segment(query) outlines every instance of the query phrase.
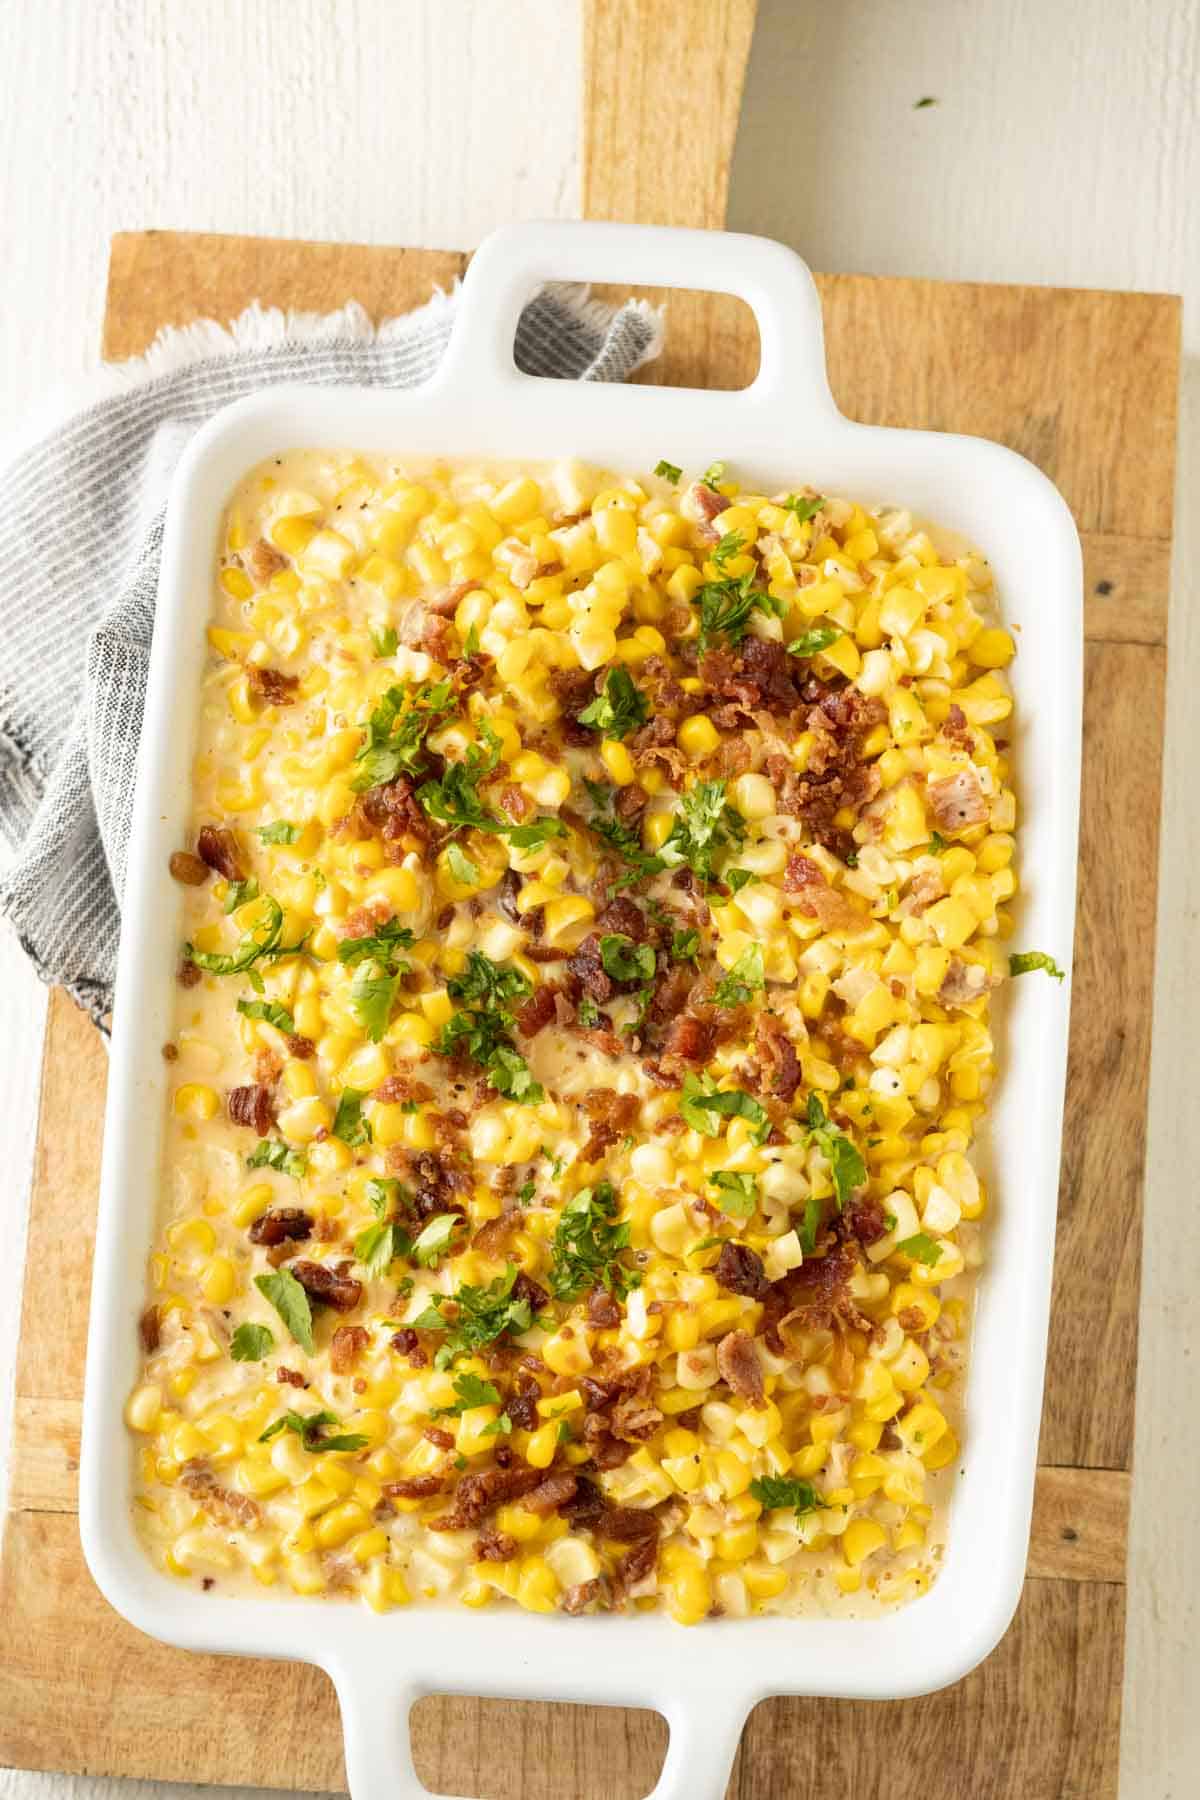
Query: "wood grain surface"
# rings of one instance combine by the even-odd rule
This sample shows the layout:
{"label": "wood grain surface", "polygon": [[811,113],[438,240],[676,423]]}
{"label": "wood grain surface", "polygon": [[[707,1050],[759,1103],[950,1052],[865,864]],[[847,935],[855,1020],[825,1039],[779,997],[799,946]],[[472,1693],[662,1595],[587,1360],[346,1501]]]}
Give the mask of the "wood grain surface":
{"label": "wood grain surface", "polygon": [[[1179,325],[1179,305],[1168,297],[839,277],[820,279],[834,392],[847,414],[874,422],[978,432],[1022,449],[1063,488],[1084,538],[1088,582],[1085,774],[1079,928],[1054,1314],[1030,1577],[1014,1624],[998,1651],[953,1690],[886,1707],[786,1699],[765,1702],[750,1718],[730,1790],[739,1800],[885,1791],[896,1800],[958,1800],[964,1767],[984,1800],[1111,1800],[1116,1783],[1150,989]],[[51,1002],[19,1366],[13,1484],[0,1579],[0,1613],[23,1622],[0,1646],[0,1764],[222,1783],[338,1789],[343,1781],[337,1710],[326,1678],[304,1666],[185,1656],[144,1639],[109,1611],[86,1576],[74,1517],[77,1438],[106,1058],[88,1024],[59,993]],[[250,300],[323,311],[354,296],[376,317],[412,306],[463,268],[455,254],[146,232],[114,240],[104,335],[106,356],[136,355],[164,324],[233,314]],[[713,6],[729,36],[707,46],[724,64],[705,91],[719,124],[711,151],[718,170],[692,206],[686,141],[658,117],[653,95],[672,74],[650,27],[674,11],[659,0],[589,0],[585,25],[596,77],[584,109],[585,189],[595,214],[719,223],[752,6],[745,0]],[[653,1785],[665,1745],[664,1722],[647,1713],[433,1696],[413,1711],[414,1748],[421,1777],[441,1792],[552,1800],[642,1795]],[[739,385],[756,355],[742,315],[673,302],[666,378],[694,385]],[[647,153],[634,156],[605,126],[631,68],[640,71],[637,104]],[[624,72],[601,52],[606,26],[624,35]],[[703,1653],[693,1633],[682,1652]]]}

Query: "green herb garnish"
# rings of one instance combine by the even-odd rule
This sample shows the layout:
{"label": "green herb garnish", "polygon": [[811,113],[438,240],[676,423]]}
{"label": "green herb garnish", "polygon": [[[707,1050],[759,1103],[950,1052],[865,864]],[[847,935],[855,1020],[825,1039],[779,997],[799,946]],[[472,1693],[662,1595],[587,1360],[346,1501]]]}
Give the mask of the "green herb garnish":
{"label": "green herb garnish", "polygon": [[1014,977],[1029,972],[1041,970],[1059,981],[1064,980],[1065,972],[1048,953],[1032,952],[1011,954],[1009,958],[1010,975]]}
{"label": "green herb garnish", "polygon": [[711,881],[714,877],[713,862],[718,849],[741,846],[745,835],[745,823],[740,814],[727,802],[725,780],[717,779],[695,783],[683,796],[680,807],[658,859],[662,866],[674,868],[686,863],[702,880]]}
{"label": "green herb garnish", "polygon": [[277,820],[266,826],[257,828],[257,834],[263,844],[277,844],[290,845],[298,841],[302,832],[302,827],[286,820]]}
{"label": "green herb garnish", "polygon": [[292,1337],[310,1355],[314,1354],[311,1306],[307,1292],[289,1271],[282,1269],[271,1273],[255,1276],[255,1285],[277,1312]]}
{"label": "green herb garnish", "polygon": [[480,871],[476,863],[469,858],[456,841],[451,840],[446,847],[447,863],[451,875],[456,882],[464,886],[477,886],[480,881]]}
{"label": "green herb garnish", "polygon": [[487,1073],[494,1090],[516,1101],[535,1105],[544,1098],[544,1088],[536,1082],[511,1038],[517,1024],[509,1003],[528,997],[533,988],[523,973],[513,965],[498,964],[479,952],[471,951],[465,972],[447,982],[449,998],[473,1003],[455,1012],[444,1026],[433,1048],[439,1056],[465,1055]]}
{"label": "green herb garnish", "polygon": [[263,912],[259,919],[242,937],[232,954],[199,951],[188,941],[183,948],[183,955],[202,971],[218,975],[226,975],[245,972],[260,960],[287,953],[279,949],[279,938],[282,932],[283,912],[278,902],[268,895],[262,895]]}
{"label": "green herb garnish", "polygon": [[625,982],[651,980],[656,969],[656,957],[653,948],[646,944],[638,944],[624,934],[615,933],[602,936],[599,945],[602,965],[606,973],[616,981]]}
{"label": "green herb garnish", "polygon": [[612,1183],[604,1181],[580,1191],[563,1208],[552,1245],[552,1265],[549,1280],[551,1291],[557,1299],[568,1302],[576,1299],[600,1281],[618,1300],[624,1300],[631,1289],[641,1284],[642,1275],[619,1260],[629,1244],[631,1231],[629,1223],[616,1223],[617,1201]]}
{"label": "green herb garnish", "polygon": [[457,1231],[466,1223],[460,1213],[441,1213],[431,1218],[413,1243],[411,1249],[412,1258],[422,1267],[436,1267],[442,1255],[448,1253]]}
{"label": "green herb garnish", "polygon": [[752,1479],[749,1492],[768,1511],[773,1510],[792,1509],[799,1515],[817,1508],[821,1503],[815,1487],[809,1481],[794,1477],[762,1477]]}
{"label": "green herb garnish", "polygon": [[362,1105],[367,1096],[367,1091],[346,1087],[340,1094],[333,1124],[331,1128],[333,1135],[351,1147],[361,1146],[371,1141],[370,1123],[362,1117]]}
{"label": "green herb garnish", "polygon": [[[517,1266],[509,1262],[504,1273],[485,1287],[461,1285],[452,1296],[436,1295],[413,1323],[418,1329],[443,1330],[447,1335],[434,1359],[440,1369],[450,1366],[458,1355],[473,1353],[506,1333],[521,1333],[530,1329],[532,1322],[531,1304],[527,1298],[513,1298],[513,1290],[518,1274]],[[443,1308],[453,1308],[451,1318],[444,1317]]]}
{"label": "green herb garnish", "polygon": [[394,625],[386,624],[378,628],[371,630],[370,634],[374,657],[379,660],[394,656],[398,646],[398,631]]}
{"label": "green herb garnish", "polygon": [[718,491],[717,486],[718,482],[723,479],[726,471],[726,464],[722,461],[715,461],[709,465],[700,478],[701,484],[708,487],[714,491]]}
{"label": "green herb garnish", "polygon": [[682,929],[673,931],[670,948],[671,959],[678,962],[695,962],[698,958],[700,947],[700,932],[696,929]]}
{"label": "green herb garnish", "polygon": [[682,475],[682,469],[663,459],[656,464],[653,472],[656,476],[667,480],[674,484],[678,484]]}
{"label": "green herb garnish", "polygon": [[758,1191],[756,1178],[752,1174],[719,1169],[709,1177],[710,1184],[718,1191],[718,1205],[723,1212],[732,1217],[747,1218],[752,1216],[758,1204]]}
{"label": "green herb garnish", "polygon": [[251,1322],[243,1322],[234,1331],[230,1345],[230,1358],[239,1362],[257,1362],[263,1360],[275,1346],[274,1335],[267,1326]]}
{"label": "green herb garnish", "polygon": [[714,638],[723,637],[732,646],[739,644],[747,634],[750,619],[756,608],[777,617],[781,610],[780,603],[766,590],[753,587],[758,572],[753,570],[740,577],[727,576],[701,586],[694,597],[700,613],[700,631],[697,643],[701,655],[709,648]]}
{"label": "green herb garnish", "polygon": [[800,657],[809,658],[824,650],[844,634],[841,628],[827,625],[814,627],[787,645],[788,654]]}
{"label": "green herb garnish", "polygon": [[940,1260],[943,1253],[941,1245],[927,1233],[919,1232],[896,1244],[896,1249],[911,1259],[928,1267],[934,1267]]}
{"label": "green herb garnish", "polygon": [[748,1003],[754,993],[765,990],[765,979],[762,946],[755,942],[743,952],[716,988],[715,999],[718,1005],[725,1008],[732,1008]]}
{"label": "green herb garnish", "polygon": [[236,1008],[239,1013],[251,1019],[267,1022],[285,1034],[291,1035],[295,1033],[295,1025],[294,1018],[290,1011],[281,1004],[264,1000],[251,1000],[239,999],[236,1004]]}
{"label": "green herb garnish", "polygon": [[246,1166],[250,1168],[267,1167],[300,1180],[307,1172],[307,1153],[303,1150],[292,1148],[280,1139],[264,1139],[259,1141],[255,1149],[246,1159]]}
{"label": "green herb garnish", "polygon": [[711,559],[717,567],[723,569],[725,564],[732,558],[741,553],[745,545],[745,539],[742,533],[735,531],[723,535],[713,550]]}
{"label": "green herb garnish", "polygon": [[452,682],[445,681],[418,687],[406,682],[388,688],[367,720],[365,740],[355,759],[361,766],[349,785],[356,793],[393,782],[402,774],[415,775],[422,769],[424,744],[428,733],[457,708]]}
{"label": "green herb garnish", "polygon": [[830,1123],[819,1095],[814,1092],[808,1096],[807,1121],[810,1141],[816,1145],[828,1161],[839,1212],[854,1191],[867,1181],[867,1170],[862,1156],[850,1139]]}
{"label": "green herb garnish", "polygon": [[743,1117],[752,1125],[758,1142],[764,1142],[771,1129],[770,1119],[765,1109],[748,1094],[738,1089],[719,1091],[715,1080],[707,1071],[697,1075],[689,1071],[684,1079],[679,1110],[686,1123],[703,1135],[714,1138],[720,1135],[722,1118]]}
{"label": "green herb garnish", "polygon": [[824,497],[802,498],[790,494],[783,503],[785,509],[793,513],[799,523],[809,522],[825,504]]}
{"label": "green herb garnish", "polygon": [[359,1434],[325,1435],[324,1427],[341,1423],[334,1414],[325,1410],[304,1416],[291,1410],[275,1421],[259,1436],[258,1443],[269,1441],[286,1429],[300,1437],[304,1450],[314,1454],[335,1451],[354,1451],[366,1447],[370,1441],[369,1437]]}
{"label": "green herb garnish", "polygon": [[626,668],[617,664],[609,669],[602,692],[578,715],[579,723],[599,730],[605,738],[622,739],[645,723],[649,715],[649,704],[644,694],[638,688]]}

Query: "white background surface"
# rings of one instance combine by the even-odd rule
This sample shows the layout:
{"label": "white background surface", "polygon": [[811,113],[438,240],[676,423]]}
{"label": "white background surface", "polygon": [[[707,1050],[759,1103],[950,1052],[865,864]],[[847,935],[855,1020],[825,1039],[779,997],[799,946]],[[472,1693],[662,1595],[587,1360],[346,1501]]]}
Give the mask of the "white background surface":
{"label": "white background surface", "polygon": [[[1200,1556],[1194,1523],[1200,1278],[1200,1217],[1194,1203],[1196,1063],[1190,1019],[1200,987],[1200,842],[1192,799],[1200,740],[1200,600],[1197,492],[1200,458],[1200,0],[802,0],[761,0],[728,222],[789,240],[819,269],[1176,291],[1185,294],[1185,338],[1159,940],[1121,1800],[1184,1800],[1196,1791],[1200,1736],[1194,1648],[1200,1616]],[[146,225],[466,248],[501,220],[578,212],[579,19],[575,0],[0,0],[0,212],[6,299],[0,319],[0,426],[96,362],[109,234]],[[0,1446],[9,1442],[13,1336],[36,1105],[43,997],[10,934],[0,928],[0,1158],[6,1253],[0,1266]],[[155,1786],[0,1772],[0,1800],[151,1800]]]}

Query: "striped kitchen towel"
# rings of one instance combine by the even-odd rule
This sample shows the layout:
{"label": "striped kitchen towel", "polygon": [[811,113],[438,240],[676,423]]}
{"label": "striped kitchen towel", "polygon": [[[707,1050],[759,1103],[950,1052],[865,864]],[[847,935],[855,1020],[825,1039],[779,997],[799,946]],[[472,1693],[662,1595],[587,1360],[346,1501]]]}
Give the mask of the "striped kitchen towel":
{"label": "striped kitchen towel", "polygon": [[[375,327],[355,304],[331,316],[293,315],[252,307],[227,329],[208,322],[162,334],[145,358],[107,373],[101,395],[34,439],[7,470],[0,527],[0,614],[7,650],[0,676],[0,830],[12,855],[0,879],[0,904],[42,980],[63,985],[100,1025],[112,1008],[122,889],[155,606],[165,498],[171,474],[188,439],[218,408],[263,387],[291,383],[411,387],[430,377],[448,341],[457,297],[438,294],[423,308]],[[622,380],[659,352],[660,315],[640,301],[611,310],[589,300],[584,289],[545,288],[525,309],[516,336],[516,362],[529,374],[585,380]]]}

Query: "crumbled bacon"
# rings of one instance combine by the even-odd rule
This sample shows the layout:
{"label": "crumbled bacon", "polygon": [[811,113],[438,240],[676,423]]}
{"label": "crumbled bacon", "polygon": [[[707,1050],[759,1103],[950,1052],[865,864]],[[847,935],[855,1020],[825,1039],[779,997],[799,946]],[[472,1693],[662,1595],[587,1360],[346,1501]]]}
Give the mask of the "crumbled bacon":
{"label": "crumbled bacon", "polygon": [[643,910],[628,896],[622,895],[609,902],[595,923],[599,935],[619,934],[639,943],[645,941],[650,934],[650,924]]}
{"label": "crumbled bacon", "polygon": [[451,621],[447,618],[435,614],[426,617],[421,627],[419,639],[420,648],[437,662],[446,665],[454,658],[458,645],[457,635]]}
{"label": "crumbled bacon", "polygon": [[270,1209],[252,1222],[249,1232],[250,1241],[257,1244],[273,1247],[288,1241],[305,1241],[312,1235],[313,1217],[309,1212],[298,1208]]}
{"label": "crumbled bacon", "polygon": [[385,1103],[422,1103],[433,1099],[433,1090],[425,1083],[402,1074],[391,1074],[373,1092],[373,1099]]}
{"label": "crumbled bacon", "polygon": [[694,481],[686,488],[680,498],[679,513],[695,527],[697,537],[707,544],[717,544],[722,534],[714,522],[719,514],[730,506],[729,500],[704,482]]}
{"label": "crumbled bacon", "polygon": [[422,1435],[429,1441],[439,1448],[448,1451],[453,1449],[455,1445],[455,1439],[454,1434],[439,1427],[431,1425],[425,1428]]}
{"label": "crumbled bacon", "polygon": [[[765,772],[776,788],[780,809],[804,821],[817,842],[844,857],[852,847],[852,838],[833,821],[843,808],[856,812],[879,791],[881,777],[877,765],[861,761],[862,744],[869,730],[885,716],[881,702],[850,686],[825,691],[807,713],[806,727],[814,736],[805,773],[798,773],[787,756],[777,752],[766,757]],[[801,692],[814,691],[814,684],[806,681]]]}
{"label": "crumbled bacon", "polygon": [[508,1241],[520,1224],[520,1213],[515,1209],[510,1209],[487,1221],[476,1231],[472,1240],[472,1249],[487,1257],[499,1258],[504,1255]]}
{"label": "crumbled bacon", "polygon": [[267,705],[283,707],[293,703],[297,695],[300,679],[273,669],[251,666],[248,671],[248,687],[252,696]]}
{"label": "crumbled bacon", "polygon": [[264,538],[260,537],[242,556],[243,564],[257,586],[265,585],[273,575],[287,567],[288,558]]}
{"label": "crumbled bacon", "polygon": [[518,1029],[524,1036],[533,1037],[556,1018],[556,991],[553,986],[544,983],[536,989],[530,997],[517,1011],[516,1018]]}
{"label": "crumbled bacon", "polygon": [[714,1041],[714,1024],[712,1019],[689,1010],[675,1017],[668,1030],[664,1043],[660,1060],[665,1071],[674,1074],[679,1072],[679,1065],[700,1065],[708,1060]]}
{"label": "crumbled bacon", "polygon": [[597,1537],[616,1542],[632,1543],[642,1539],[655,1539],[659,1532],[659,1522],[654,1513],[647,1509],[619,1506],[608,1506],[590,1527]]}
{"label": "crumbled bacon", "polygon": [[533,1489],[524,1496],[521,1503],[524,1508],[540,1516],[547,1516],[569,1504],[575,1497],[580,1479],[570,1470],[553,1471]]}
{"label": "crumbled bacon", "polygon": [[449,1531],[473,1527],[495,1506],[520,1498],[542,1484],[543,1471],[524,1465],[515,1465],[508,1468],[494,1468],[477,1474],[469,1473],[461,1477],[453,1494],[450,1512],[428,1523],[430,1530]]}
{"label": "crumbled bacon", "polygon": [[925,1328],[926,1321],[924,1311],[918,1306],[912,1305],[901,1308],[896,1315],[897,1322],[904,1331],[911,1334],[919,1332]]}
{"label": "crumbled bacon", "polygon": [[403,1478],[384,1484],[382,1492],[390,1499],[418,1500],[429,1498],[443,1490],[447,1478],[445,1473],[431,1472],[425,1474]]}
{"label": "crumbled bacon", "polygon": [[738,1329],[728,1333],[720,1340],[717,1349],[717,1365],[720,1376],[737,1395],[747,1400],[752,1408],[761,1408],[765,1403],[765,1391],[762,1367],[752,1338],[746,1331]]}
{"label": "crumbled bacon", "polygon": [[144,1309],[139,1320],[139,1336],[144,1353],[151,1354],[159,1348],[161,1337],[161,1309],[153,1304]]}
{"label": "crumbled bacon", "polygon": [[413,785],[407,776],[400,775],[392,782],[375,787],[358,797],[349,818],[360,820],[387,844],[398,844],[404,837],[411,837],[423,846],[430,837],[428,821],[416,798]]}
{"label": "crumbled bacon", "polygon": [[660,764],[669,783],[676,788],[682,784],[687,765],[686,757],[676,743],[676,719],[667,713],[655,713],[648,723],[637,730],[628,740],[628,748],[635,767],[641,769]]}
{"label": "crumbled bacon", "polygon": [[218,1523],[224,1526],[252,1530],[259,1524],[261,1515],[259,1506],[252,1498],[224,1487],[218,1483],[209,1466],[203,1459],[193,1459],[184,1463],[179,1476],[181,1484],[198,1504]]}
{"label": "crumbled bacon", "polygon": [[593,1578],[586,1581],[571,1585],[564,1591],[561,1602],[561,1610],[572,1616],[582,1614],[592,1603],[601,1599],[603,1591],[603,1583],[601,1578]]}
{"label": "crumbled bacon", "polygon": [[261,1138],[266,1135],[274,1121],[274,1108],[271,1094],[268,1087],[256,1083],[235,1088],[229,1091],[227,1097],[227,1110],[231,1121],[235,1124],[253,1128]]}
{"label": "crumbled bacon", "polygon": [[615,1570],[614,1581],[618,1593],[625,1598],[633,1597],[638,1590],[645,1592],[655,1576],[658,1554],[657,1537],[647,1535],[631,1547],[620,1559]]}
{"label": "crumbled bacon", "polygon": [[632,829],[639,822],[650,797],[637,782],[632,782],[616,791],[613,802],[613,811],[619,822]]}
{"label": "crumbled bacon", "polygon": [[369,1344],[370,1338],[368,1331],[360,1326],[344,1326],[336,1328],[332,1336],[330,1351],[330,1361],[333,1372],[337,1374],[346,1374],[352,1369]]}
{"label": "crumbled bacon", "polygon": [[522,1269],[517,1275],[512,1285],[511,1296],[515,1302],[526,1301],[534,1314],[541,1313],[549,1303],[549,1296],[546,1290]]}
{"label": "crumbled bacon", "polygon": [[701,704],[719,729],[740,730],[758,723],[757,715],[763,713],[791,720],[803,705],[804,665],[789,655],[782,644],[773,640],[748,636],[736,649],[711,649],[700,662],[700,674],[706,685]]}
{"label": "crumbled bacon", "polygon": [[539,1418],[537,1404],[541,1396],[541,1389],[535,1378],[527,1372],[522,1372],[518,1375],[516,1389],[508,1398],[505,1409],[515,1429],[535,1430]]}
{"label": "crumbled bacon", "polygon": [[734,1293],[754,1299],[761,1298],[769,1286],[762,1258],[749,1247],[731,1240],[724,1243],[712,1272],[719,1285]]}
{"label": "crumbled bacon", "polygon": [[977,772],[970,765],[945,778],[927,783],[927,795],[931,811],[938,829],[950,833],[957,833],[986,820],[988,816],[988,805],[982,790]]}
{"label": "crumbled bacon", "polygon": [[284,1366],[279,1366],[276,1371],[276,1382],[281,1385],[288,1385],[301,1389],[309,1387],[309,1381],[299,1372]]}
{"label": "crumbled bacon", "polygon": [[364,1284],[345,1273],[351,1265],[346,1263],[334,1268],[329,1265],[302,1260],[292,1264],[292,1273],[312,1300],[328,1305],[340,1312],[350,1312],[361,1302]]}
{"label": "crumbled bacon", "polygon": [[615,1329],[619,1327],[622,1317],[620,1307],[612,1295],[601,1286],[591,1290],[587,1298],[586,1316],[589,1325],[597,1329]]}
{"label": "crumbled bacon", "polygon": [[800,1331],[807,1331],[845,1326],[872,1334],[876,1328],[858,1309],[848,1291],[848,1285],[860,1262],[860,1247],[853,1237],[837,1242],[823,1255],[806,1258],[802,1266],[772,1284],[764,1298],[762,1334],[769,1348],[778,1355],[786,1352],[780,1328],[793,1320]]}
{"label": "crumbled bacon", "polygon": [[369,904],[354,908],[347,914],[342,927],[342,937],[347,940],[356,940],[374,935],[393,916],[390,906],[380,897]]}
{"label": "crumbled bacon", "polygon": [[560,727],[566,742],[578,745],[595,743],[595,732],[578,723],[578,715],[587,708],[596,696],[597,679],[596,672],[575,668],[571,669],[552,669],[548,677],[551,690],[558,702],[562,713]]}
{"label": "crumbled bacon", "polygon": [[176,881],[189,886],[200,886],[206,882],[211,871],[207,863],[199,856],[189,851],[175,851],[169,859],[169,872]]}
{"label": "crumbled bacon", "polygon": [[639,1443],[651,1438],[662,1424],[664,1416],[660,1408],[652,1404],[643,1392],[627,1392],[618,1398],[611,1411],[609,1427],[614,1437],[626,1443]]}
{"label": "crumbled bacon", "polygon": [[245,873],[239,855],[236,837],[230,829],[205,826],[199,830],[197,845],[198,853],[203,862],[227,880],[237,882],[245,880]]}
{"label": "crumbled bacon", "polygon": [[426,1366],[428,1359],[425,1351],[421,1346],[418,1334],[412,1327],[402,1327],[395,1332],[389,1340],[390,1347],[398,1353],[406,1356],[411,1366],[416,1367]]}
{"label": "crumbled bacon", "polygon": [[974,738],[969,728],[965,713],[957,703],[952,703],[942,727],[942,733],[948,742],[969,755],[974,751]]}
{"label": "crumbled bacon", "polygon": [[839,1221],[847,1235],[856,1238],[861,1245],[868,1246],[880,1240],[887,1235],[888,1229],[884,1207],[878,1199],[873,1197],[865,1197],[849,1204],[844,1208]]}
{"label": "crumbled bacon", "polygon": [[967,963],[955,956],[951,961],[936,996],[938,1003],[943,1006],[962,1006],[971,1004],[987,994],[993,982],[983,965]]}
{"label": "crumbled bacon", "polygon": [[581,1163],[596,1163],[612,1145],[629,1132],[639,1116],[641,1104],[638,1095],[619,1093],[609,1089],[592,1089],[583,1096],[583,1104],[591,1125],[590,1135],[580,1154]]}
{"label": "crumbled bacon", "polygon": [[510,1534],[487,1530],[477,1538],[475,1549],[476,1560],[488,1562],[508,1562],[516,1556],[518,1549],[517,1539]]}
{"label": "crumbled bacon", "polygon": [[787,1102],[792,1100],[802,1080],[800,1060],[783,1023],[775,1014],[764,1011],[758,1017],[755,1033],[755,1047],[764,1090]]}
{"label": "crumbled bacon", "polygon": [[186,959],[181,961],[177,971],[177,979],[180,985],[187,989],[194,988],[202,979],[202,972],[194,963]]}

